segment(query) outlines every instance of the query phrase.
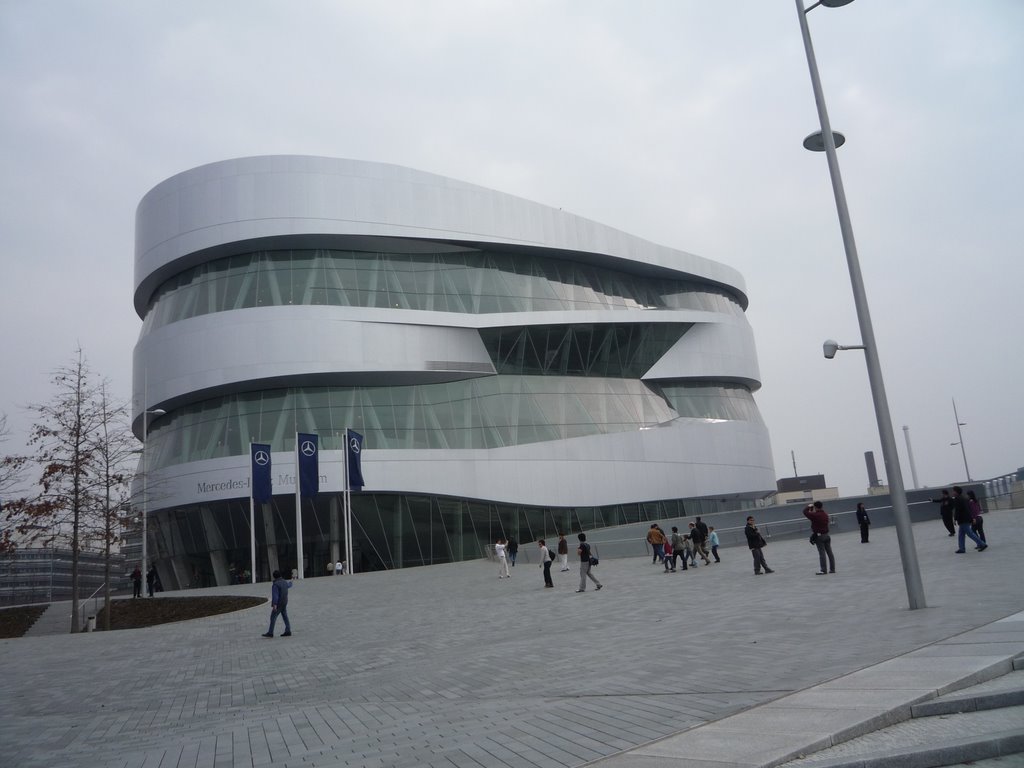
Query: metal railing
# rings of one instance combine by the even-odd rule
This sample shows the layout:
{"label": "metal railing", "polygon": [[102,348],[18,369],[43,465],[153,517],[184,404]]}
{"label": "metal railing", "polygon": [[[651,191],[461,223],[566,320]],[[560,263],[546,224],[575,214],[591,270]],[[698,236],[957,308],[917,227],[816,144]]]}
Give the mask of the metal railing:
{"label": "metal railing", "polygon": [[106,581],[91,594],[80,603],[80,626],[83,630],[87,629],[87,624],[85,614],[89,600],[94,600],[92,617],[98,616],[98,610],[99,602],[101,598],[97,597],[98,593],[106,587]]}

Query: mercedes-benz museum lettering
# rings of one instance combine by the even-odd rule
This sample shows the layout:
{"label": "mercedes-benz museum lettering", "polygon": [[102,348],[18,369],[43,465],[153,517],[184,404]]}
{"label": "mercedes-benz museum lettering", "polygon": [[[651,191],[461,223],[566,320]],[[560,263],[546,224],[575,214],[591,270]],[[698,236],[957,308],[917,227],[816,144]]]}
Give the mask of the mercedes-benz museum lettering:
{"label": "mercedes-benz museum lettering", "polygon": [[[750,505],[775,488],[769,437],[752,395],[761,384],[742,277],[722,264],[652,243],[548,206],[433,174],[381,163],[299,156],[234,159],[194,168],[160,183],[143,198],[137,210],[134,303],[143,325],[134,354],[134,430],[145,442],[143,459],[150,554],[167,589],[224,584],[249,569],[260,578],[291,567],[316,576],[350,550],[353,572],[477,558],[500,534],[524,541],[614,524],[706,513]],[[319,493],[302,504],[300,528],[295,521],[295,434],[319,435]],[[250,557],[250,443],[270,445],[273,497],[255,512],[256,559]],[[342,518],[346,427],[362,434],[363,490],[352,492],[352,541],[347,543]]]}

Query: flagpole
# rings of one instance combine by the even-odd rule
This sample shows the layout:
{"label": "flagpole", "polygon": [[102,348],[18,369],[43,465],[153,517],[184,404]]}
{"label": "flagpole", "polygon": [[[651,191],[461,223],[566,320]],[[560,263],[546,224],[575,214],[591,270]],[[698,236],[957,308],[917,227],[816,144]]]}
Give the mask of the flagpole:
{"label": "flagpole", "polygon": [[303,550],[301,508],[300,454],[301,449],[299,433],[297,432],[295,438],[295,492],[296,496],[295,500],[296,516],[296,547],[297,569],[299,579],[303,579]]}
{"label": "flagpole", "polygon": [[255,567],[256,553],[255,518],[255,502],[254,495],[255,489],[253,473],[253,463],[252,459],[253,447],[253,443],[250,441],[250,514],[249,516],[251,540],[250,553],[251,557],[250,561],[251,583],[256,584],[256,578]]}
{"label": "flagpole", "polygon": [[250,494],[250,509],[251,553],[250,567],[251,577],[251,583],[256,584],[256,579],[255,567],[256,551],[255,522],[255,502]]}
{"label": "flagpole", "polygon": [[272,503],[273,494],[271,472],[272,461],[271,456],[271,445],[259,443],[250,442],[250,554],[251,560],[250,565],[251,583],[256,584],[256,553],[255,512],[257,503],[263,505]]}
{"label": "flagpole", "polygon": [[255,496],[256,490],[256,479],[253,475],[253,444],[251,439],[249,442],[249,572],[252,579],[252,583],[256,585],[256,500]]}
{"label": "flagpole", "polygon": [[351,504],[349,480],[349,431],[346,427],[344,434],[344,477],[343,506],[343,524],[345,539],[345,557],[348,573],[351,574],[353,564],[350,553],[351,543]]}

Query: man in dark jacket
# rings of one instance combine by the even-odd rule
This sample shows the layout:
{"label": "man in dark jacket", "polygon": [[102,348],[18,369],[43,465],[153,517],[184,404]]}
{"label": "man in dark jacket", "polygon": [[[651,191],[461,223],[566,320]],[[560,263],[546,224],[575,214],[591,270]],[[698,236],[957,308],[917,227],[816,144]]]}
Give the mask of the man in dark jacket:
{"label": "man in dark jacket", "polygon": [[748,545],[752,553],[755,575],[761,575],[763,569],[764,574],[769,574],[775,572],[769,568],[765,560],[762,549],[766,544],[765,540],[758,530],[753,516],[746,517],[746,525],[744,531]]}
{"label": "man in dark jacket", "polygon": [[266,638],[273,638],[275,625],[278,615],[283,618],[285,629],[281,636],[286,637],[291,636],[290,622],[287,614],[288,592],[292,585],[292,581],[284,579],[280,571],[274,571],[272,589],[272,609],[268,632],[262,636]]}
{"label": "man in dark jacket", "polygon": [[954,536],[956,532],[954,527],[953,518],[954,512],[953,501],[950,496],[948,490],[942,490],[940,499],[931,499],[932,502],[940,504],[940,513],[942,521],[950,536]]}
{"label": "man in dark jacket", "polygon": [[958,528],[958,548],[954,553],[965,553],[965,536],[972,538],[980,552],[987,548],[987,544],[979,538],[971,528],[973,515],[967,499],[960,486],[953,486],[953,505],[955,517]]}
{"label": "man in dark jacket", "polygon": [[694,548],[694,563],[696,566],[695,557],[698,555],[703,558],[705,566],[710,564],[710,562],[705,545],[706,537],[696,523],[689,523],[689,535]]}
{"label": "man in dark jacket", "polygon": [[602,589],[603,585],[594,575],[591,571],[591,561],[592,553],[590,544],[586,540],[586,535],[582,532],[578,534],[579,545],[577,550],[580,560],[580,588],[575,591],[578,593],[586,592],[586,581],[589,577],[594,582],[598,591]]}
{"label": "man in dark jacket", "polygon": [[514,537],[510,536],[507,541],[507,550],[509,562],[512,567],[514,567],[516,563],[518,548],[518,542]]}
{"label": "man in dark jacket", "polygon": [[[834,555],[832,551],[829,530],[829,517],[823,506],[822,502],[817,501],[803,509],[803,514],[811,521],[812,535],[811,539],[818,549],[820,569],[817,575],[833,574],[836,572]],[[828,562],[828,571],[826,571],[826,557]]]}
{"label": "man in dark jacket", "polygon": [[702,522],[701,516],[695,516],[694,527],[700,531],[700,551],[706,558],[709,553],[707,544],[709,536],[709,529],[706,523]]}
{"label": "man in dark jacket", "polygon": [[863,503],[858,503],[856,509],[856,519],[860,529],[861,539],[861,543],[869,543],[869,532],[870,520]]}

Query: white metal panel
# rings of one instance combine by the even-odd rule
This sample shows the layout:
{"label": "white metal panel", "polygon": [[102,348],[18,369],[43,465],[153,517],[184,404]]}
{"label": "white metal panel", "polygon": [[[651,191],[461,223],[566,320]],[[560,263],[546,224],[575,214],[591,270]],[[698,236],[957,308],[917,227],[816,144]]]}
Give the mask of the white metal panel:
{"label": "white metal panel", "polygon": [[191,393],[238,384],[306,375],[339,373],[358,374],[437,371],[431,363],[445,361],[449,372],[463,370],[476,375],[493,370],[490,358],[475,329],[434,325],[360,322],[332,307],[265,307],[204,315],[164,326],[145,336],[136,346],[134,366],[136,392],[147,389],[148,407],[186,399]]}
{"label": "white metal panel", "polygon": [[[761,425],[745,422],[712,423],[703,420],[681,419],[656,429],[488,450],[363,450],[362,465],[366,492],[381,491],[440,495],[529,505],[594,506],[650,500],[708,496],[774,488],[775,481],[767,430]],[[175,466],[155,473],[153,484],[157,507],[178,506],[213,500],[243,497],[249,493],[248,455]],[[321,491],[334,493],[343,489],[342,452],[321,451]],[[274,452],[274,494],[294,493],[294,453]]]}
{"label": "white metal panel", "polygon": [[142,312],[154,287],[155,273],[186,255],[229,243],[285,235],[372,235],[515,244],[598,254],[710,280],[746,293],[742,277],[733,268],[686,252],[661,246],[567,212],[510,195],[428,173],[380,163],[294,156],[231,159],[186,171],[159,184],[142,199],[136,214],[136,309]]}
{"label": "white metal panel", "polygon": [[713,321],[696,324],[642,376],[644,380],[687,378],[726,379],[743,381],[754,390],[760,388],[760,377],[753,332],[746,318],[723,314],[713,316]]}

